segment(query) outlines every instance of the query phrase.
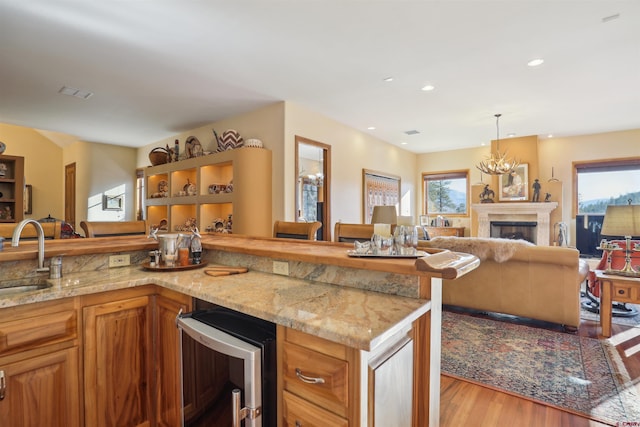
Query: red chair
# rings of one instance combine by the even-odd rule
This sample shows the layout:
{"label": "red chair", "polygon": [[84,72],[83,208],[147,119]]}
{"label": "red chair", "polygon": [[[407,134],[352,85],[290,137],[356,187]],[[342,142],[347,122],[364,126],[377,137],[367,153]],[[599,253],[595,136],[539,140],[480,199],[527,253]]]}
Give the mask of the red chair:
{"label": "red chair", "polygon": [[[597,279],[594,271],[590,270],[587,277],[587,282],[585,295],[590,301],[582,302],[582,307],[587,310],[594,313],[599,313],[600,305],[599,296],[600,298],[600,283]],[[618,270],[624,268],[625,264],[626,240],[612,240],[608,243],[617,243],[622,250],[611,251],[611,269]],[[613,301],[613,316],[624,317],[632,317],[638,314],[638,310],[625,304]],[[640,264],[640,251],[631,251],[631,263],[632,267],[637,268]],[[603,252],[602,258],[594,270],[607,270],[607,252]],[[636,244],[640,245],[640,240],[631,240],[631,247],[634,248]]]}

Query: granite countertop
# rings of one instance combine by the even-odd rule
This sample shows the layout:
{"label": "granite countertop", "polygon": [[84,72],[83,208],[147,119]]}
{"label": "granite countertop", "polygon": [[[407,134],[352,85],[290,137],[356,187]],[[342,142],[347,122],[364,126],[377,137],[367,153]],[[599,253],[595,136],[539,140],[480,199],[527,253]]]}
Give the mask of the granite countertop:
{"label": "granite countertop", "polygon": [[157,285],[261,318],[279,324],[355,348],[370,351],[407,324],[415,320],[430,310],[430,301],[391,295],[265,273],[251,271],[247,273],[218,277],[209,276],[204,273],[205,268],[172,272],[160,272],[145,270],[140,265],[106,270],[66,274],[63,278],[48,280],[52,286],[47,289],[0,296],[0,308],[152,284]]}

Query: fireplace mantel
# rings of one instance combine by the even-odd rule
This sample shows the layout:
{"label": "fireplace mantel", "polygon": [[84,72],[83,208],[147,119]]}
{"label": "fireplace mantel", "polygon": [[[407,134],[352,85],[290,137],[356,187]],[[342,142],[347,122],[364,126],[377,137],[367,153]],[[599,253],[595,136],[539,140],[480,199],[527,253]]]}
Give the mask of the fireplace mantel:
{"label": "fireplace mantel", "polygon": [[478,216],[478,237],[490,237],[490,222],[507,219],[512,220],[527,220],[534,215],[537,223],[536,234],[536,245],[549,246],[550,240],[550,216],[551,212],[558,207],[558,202],[520,203],[514,202],[512,203],[494,203],[472,204],[472,208]]}

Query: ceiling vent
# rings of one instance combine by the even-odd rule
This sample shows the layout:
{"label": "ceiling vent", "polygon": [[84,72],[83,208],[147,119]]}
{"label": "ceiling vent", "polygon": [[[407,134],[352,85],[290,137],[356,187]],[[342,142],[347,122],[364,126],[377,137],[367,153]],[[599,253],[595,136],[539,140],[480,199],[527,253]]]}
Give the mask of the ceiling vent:
{"label": "ceiling vent", "polygon": [[415,130],[410,130],[403,132],[407,135],[415,135],[420,133],[419,131]]}
{"label": "ceiling vent", "polygon": [[93,96],[93,93],[91,92],[86,91],[70,87],[64,86],[59,90],[58,94],[59,93],[65,95],[71,96],[85,100]]}

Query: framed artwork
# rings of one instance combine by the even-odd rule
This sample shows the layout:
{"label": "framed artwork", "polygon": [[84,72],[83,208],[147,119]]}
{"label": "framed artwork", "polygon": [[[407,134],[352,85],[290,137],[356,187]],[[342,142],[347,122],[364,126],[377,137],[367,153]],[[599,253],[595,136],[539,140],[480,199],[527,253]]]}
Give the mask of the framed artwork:
{"label": "framed artwork", "polygon": [[427,215],[420,215],[419,218],[419,222],[420,226],[429,226],[429,216]]}
{"label": "framed artwork", "polygon": [[371,170],[363,169],[363,223],[370,224],[374,206],[396,206],[400,212],[400,199],[401,177]]}
{"label": "framed artwork", "polygon": [[103,193],[103,199],[102,210],[113,210],[118,211],[123,209],[123,195],[117,196],[110,196]]}
{"label": "framed artwork", "polygon": [[499,201],[528,201],[528,164],[521,164],[510,174],[501,175],[499,178]]}

